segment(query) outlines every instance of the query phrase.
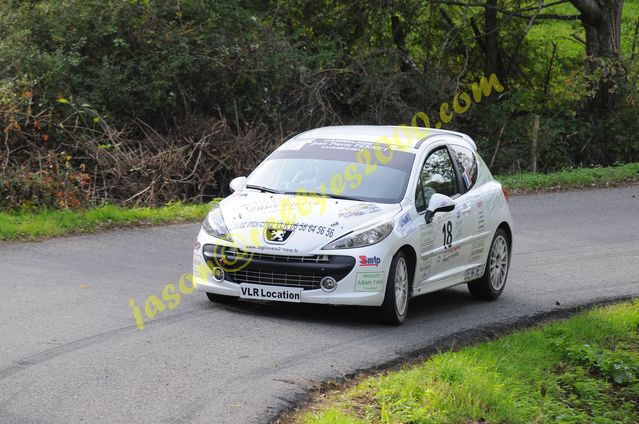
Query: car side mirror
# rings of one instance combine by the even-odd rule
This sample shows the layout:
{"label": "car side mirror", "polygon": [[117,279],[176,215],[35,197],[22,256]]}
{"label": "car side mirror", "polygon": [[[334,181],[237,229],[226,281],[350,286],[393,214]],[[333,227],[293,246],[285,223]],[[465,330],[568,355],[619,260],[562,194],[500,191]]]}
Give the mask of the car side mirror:
{"label": "car side mirror", "polygon": [[240,177],[235,178],[229,183],[230,188],[233,192],[240,191],[244,186],[247,179],[247,177],[242,176]]}
{"label": "car side mirror", "polygon": [[427,224],[431,223],[433,218],[436,213],[453,211],[455,208],[455,204],[453,200],[449,197],[438,193],[434,193],[430,199],[427,210],[425,214],[425,220]]}

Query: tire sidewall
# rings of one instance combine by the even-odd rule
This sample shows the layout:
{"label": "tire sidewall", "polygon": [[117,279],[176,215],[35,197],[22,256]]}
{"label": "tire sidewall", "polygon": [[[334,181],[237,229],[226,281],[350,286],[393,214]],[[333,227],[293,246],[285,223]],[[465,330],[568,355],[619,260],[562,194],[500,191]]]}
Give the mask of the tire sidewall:
{"label": "tire sidewall", "polygon": [[[384,302],[382,306],[387,314],[391,313],[393,316],[388,317],[397,324],[403,323],[408,312],[408,306],[410,298],[411,286],[412,286],[408,262],[406,254],[401,250],[395,254],[392,260],[387,280],[385,294]],[[403,258],[406,264],[408,281],[407,284],[407,294],[406,292],[407,299],[403,314],[398,314],[395,291],[395,277],[397,270],[397,266],[400,258]]]}
{"label": "tire sidewall", "polygon": [[[485,269],[484,279],[488,289],[493,297],[495,298],[499,297],[505,288],[508,277],[511,260],[511,248],[509,239],[507,234],[502,228],[498,228],[495,234],[491,243],[486,262]],[[504,283],[499,290],[495,290],[491,282],[490,267],[491,254],[495,243],[498,237],[498,236],[502,236],[506,242],[508,256],[506,270],[506,274],[504,278]]]}

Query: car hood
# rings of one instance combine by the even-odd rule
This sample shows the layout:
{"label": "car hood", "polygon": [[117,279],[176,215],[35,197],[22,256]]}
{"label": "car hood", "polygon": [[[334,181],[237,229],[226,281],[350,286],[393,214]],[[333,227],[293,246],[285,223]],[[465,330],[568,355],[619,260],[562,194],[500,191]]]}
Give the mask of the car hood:
{"label": "car hood", "polygon": [[297,198],[293,195],[240,192],[232,195],[220,202],[221,213],[237,247],[243,250],[269,252],[276,254],[304,254],[320,249],[330,242],[352,231],[389,220],[402,209],[399,204],[389,204],[314,197],[306,198]]}

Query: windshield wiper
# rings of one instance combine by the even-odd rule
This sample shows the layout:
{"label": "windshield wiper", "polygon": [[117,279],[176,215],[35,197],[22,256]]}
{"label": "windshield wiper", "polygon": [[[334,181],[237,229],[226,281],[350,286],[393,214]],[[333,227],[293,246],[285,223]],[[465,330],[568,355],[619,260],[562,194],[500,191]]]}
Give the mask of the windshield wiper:
{"label": "windshield wiper", "polygon": [[337,199],[346,200],[358,201],[362,201],[362,200],[357,198],[346,196],[330,193],[321,194],[315,193],[311,193],[314,194],[315,194],[319,196],[323,196]]}
{"label": "windshield wiper", "polygon": [[336,199],[345,200],[362,201],[363,200],[357,198],[346,196],[331,193],[305,192],[280,192],[280,194],[293,195],[302,194],[302,193],[307,196],[324,197],[332,198]]}
{"label": "windshield wiper", "polygon": [[277,194],[282,194],[282,192],[274,189],[262,186],[254,185],[249,185],[251,184],[247,185],[246,184],[245,188],[260,190],[260,191],[265,192]]}

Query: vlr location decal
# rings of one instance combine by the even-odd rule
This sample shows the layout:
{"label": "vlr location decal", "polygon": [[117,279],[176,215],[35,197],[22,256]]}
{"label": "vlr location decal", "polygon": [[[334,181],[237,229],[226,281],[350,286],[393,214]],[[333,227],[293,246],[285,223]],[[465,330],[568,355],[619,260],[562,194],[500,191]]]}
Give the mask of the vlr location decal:
{"label": "vlr location decal", "polygon": [[269,300],[275,300],[289,302],[300,302],[301,294],[301,288],[273,287],[261,287],[256,285],[242,284],[241,286],[241,298],[247,298]]}
{"label": "vlr location decal", "polygon": [[377,257],[378,256],[368,257],[363,255],[358,257],[360,261],[358,265],[363,267],[366,266],[373,266],[378,267],[381,262],[381,258]]}

